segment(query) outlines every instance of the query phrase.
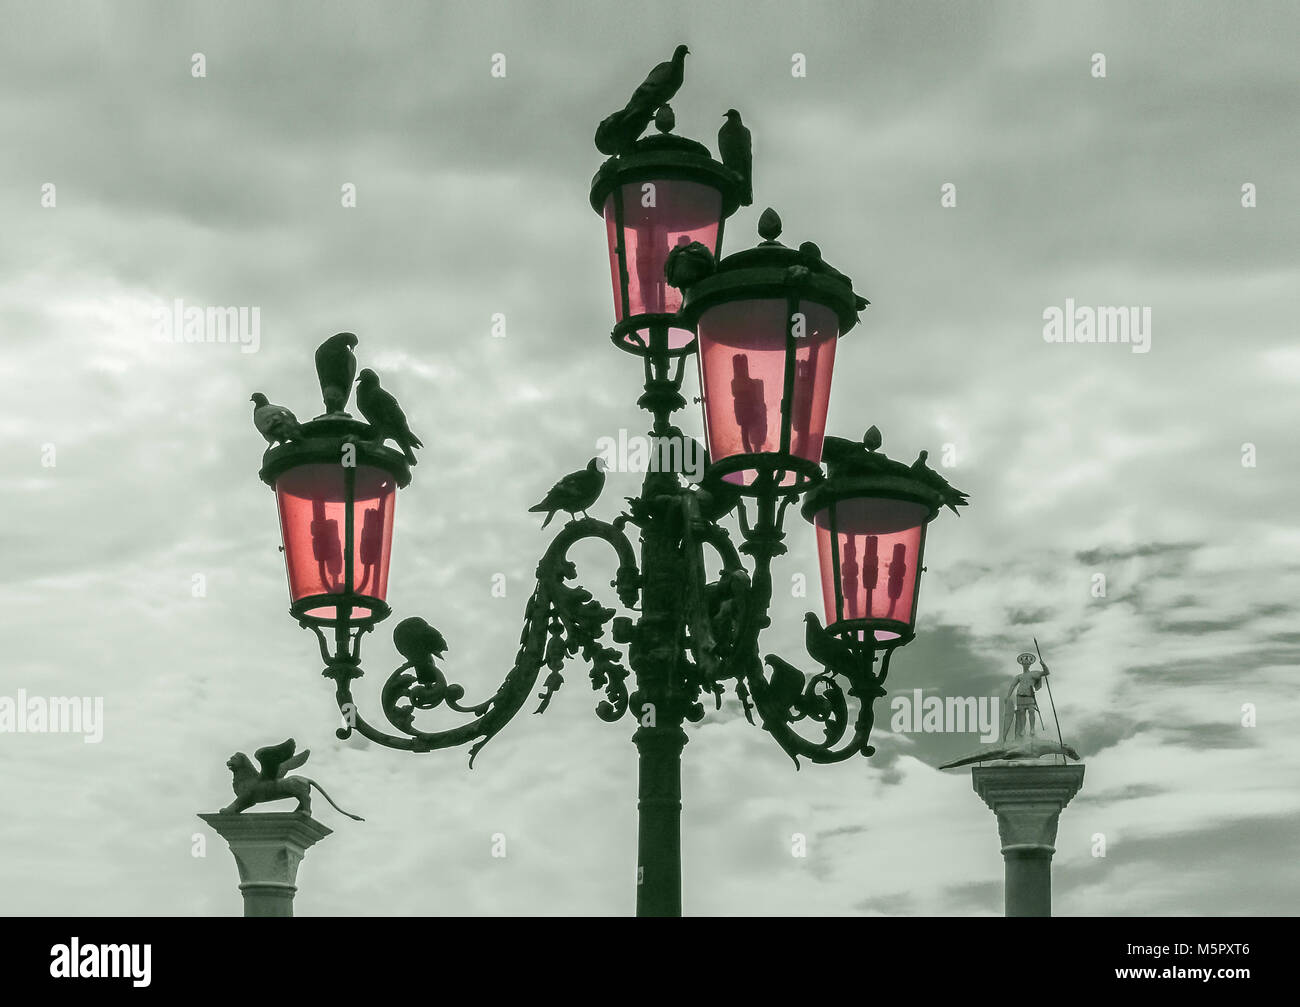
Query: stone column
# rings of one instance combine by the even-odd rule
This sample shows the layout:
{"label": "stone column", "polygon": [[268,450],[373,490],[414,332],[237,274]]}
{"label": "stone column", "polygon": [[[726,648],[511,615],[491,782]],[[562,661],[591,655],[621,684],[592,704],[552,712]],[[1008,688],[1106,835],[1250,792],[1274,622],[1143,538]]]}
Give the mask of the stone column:
{"label": "stone column", "polygon": [[1051,865],[1060,813],[1082,786],[1085,767],[1081,764],[1066,765],[1019,761],[1003,761],[977,766],[972,769],[973,789],[996,814],[1005,865],[1005,916],[1010,917],[1051,917]]}
{"label": "stone column", "polygon": [[296,885],[296,873],[307,849],[333,832],[308,814],[301,812],[264,812],[231,814],[199,814],[200,818],[227,841],[238,868],[245,917],[292,917]]}

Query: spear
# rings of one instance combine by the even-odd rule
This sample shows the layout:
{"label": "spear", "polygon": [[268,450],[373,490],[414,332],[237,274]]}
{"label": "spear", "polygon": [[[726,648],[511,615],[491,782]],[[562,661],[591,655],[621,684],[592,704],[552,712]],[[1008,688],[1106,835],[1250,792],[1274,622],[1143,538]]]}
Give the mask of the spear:
{"label": "spear", "polygon": [[[1053,708],[1053,712],[1058,734],[1058,741],[1061,747],[1062,765],[1066,764],[1064,750],[1064,746],[1059,723],[1059,717],[1056,710],[1050,684],[1050,674],[1044,674],[1044,681],[1046,684],[1050,702]],[[1045,668],[1038,642],[1035,635],[1034,640],[1035,646],[1039,661]]]}

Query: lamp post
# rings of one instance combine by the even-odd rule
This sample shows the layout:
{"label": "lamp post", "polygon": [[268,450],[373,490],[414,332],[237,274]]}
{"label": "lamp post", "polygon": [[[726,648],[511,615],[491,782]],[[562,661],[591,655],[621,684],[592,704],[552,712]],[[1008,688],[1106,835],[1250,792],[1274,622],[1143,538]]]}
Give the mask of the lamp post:
{"label": "lamp post", "polygon": [[[909,467],[885,458],[873,427],[862,447],[824,435],[836,346],[866,303],[810,242],[795,249],[780,244],[781,221],[770,209],[761,216],[759,246],[719,259],[724,221],[738,206],[743,180],[696,142],[670,134],[672,115],[658,115],[659,134],[639,140],[604,163],[591,183],[591,206],[605,218],[615,305],[614,345],[643,360],[644,386],[637,403],[651,414],[651,438],[681,438],[671,416],[687,404],[681,392],[686,358],[697,352],[711,464],[697,487],[676,471],[650,466],[638,496],[612,521],[576,516],[561,528],[540,559],[514,663],[493,695],[471,706],[433,661],[408,660],[391,673],[380,690],[380,707],[391,731],[361,716],[353,695],[363,636],[390,613],[385,599],[396,493],[411,481],[403,455],[377,443],[376,430],[338,411],[302,425],[302,436],[267,450],[260,476],[277,491],[294,618],[315,633],[343,720],[340,739],[356,732],[381,746],[421,753],[469,744],[470,759],[521,710],[545,669],[537,713],[547,708],[571,657],[588,663],[593,686],[604,694],[595,711],[606,722],[635,717],[639,807],[637,916],[681,915],[681,756],[687,737],[683,724],[702,721],[708,696],[718,709],[730,684],[750,723],[759,723],[793,759],[826,763],[874,753],[868,739],[892,652],[913,637],[924,530],[946,498],[922,460]],[[798,498],[819,542],[828,626],[809,613],[806,640],[817,669],[810,677],[775,655],[760,658],[759,635],[771,623],[771,561],[786,552],[783,518]],[[619,564],[611,586],[630,615],[618,616],[577,583],[570,547],[589,538],[609,544]],[[414,720],[443,706],[470,719],[457,727],[427,732]],[[734,510],[741,540],[738,546],[724,522]],[[825,439],[831,470],[826,478],[820,464]]]}

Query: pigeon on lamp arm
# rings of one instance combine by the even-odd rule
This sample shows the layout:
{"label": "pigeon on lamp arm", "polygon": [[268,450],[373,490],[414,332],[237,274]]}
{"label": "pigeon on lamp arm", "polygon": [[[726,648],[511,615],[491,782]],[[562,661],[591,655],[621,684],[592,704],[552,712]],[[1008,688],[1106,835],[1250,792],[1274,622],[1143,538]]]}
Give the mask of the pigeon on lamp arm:
{"label": "pigeon on lamp arm", "polygon": [[443,657],[447,650],[447,644],[441,633],[422,618],[417,616],[404,619],[395,626],[393,632],[394,647],[413,667],[419,680],[425,684],[432,684],[437,678],[435,659]]}
{"label": "pigeon on lamp arm", "polygon": [[567,511],[574,520],[579,512],[587,517],[586,510],[595,503],[603,489],[606,477],[602,460],[598,457],[592,459],[584,470],[568,474],[558,481],[539,503],[529,508],[529,512],[547,514],[542,529],[548,526],[557,511]]}
{"label": "pigeon on lamp arm", "polygon": [[846,642],[827,631],[814,613],[810,612],[805,615],[806,628],[805,643],[808,654],[819,664],[829,671],[845,674],[858,663],[855,658],[852,650]]}

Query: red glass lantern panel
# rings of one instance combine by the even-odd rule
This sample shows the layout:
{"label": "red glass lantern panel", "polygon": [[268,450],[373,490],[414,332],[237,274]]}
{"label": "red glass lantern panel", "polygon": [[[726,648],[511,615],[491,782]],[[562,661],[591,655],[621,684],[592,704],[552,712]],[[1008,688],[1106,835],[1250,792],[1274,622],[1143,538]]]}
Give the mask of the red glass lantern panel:
{"label": "red glass lantern panel", "polygon": [[[716,463],[732,455],[782,451],[782,407],[788,344],[787,335],[791,328],[788,300],[778,298],[727,301],[706,309],[698,323],[700,374],[706,431],[711,460]],[[800,301],[798,311],[803,317],[802,328],[795,327],[792,407],[789,416],[788,453],[817,464],[821,459],[839,322],[834,310],[816,302]],[[726,475],[727,480],[748,484],[756,477],[753,469]],[[794,473],[787,473],[785,483],[793,482]]]}
{"label": "red glass lantern panel", "polygon": [[[352,594],[384,601],[386,595],[397,484],[391,473],[365,464],[350,470],[334,463],[311,463],[292,468],[278,477],[275,484],[292,602],[319,595]],[[354,474],[350,501],[353,519],[351,585],[345,555],[350,472]],[[316,618],[336,618],[334,607],[319,607],[305,613]],[[370,610],[361,606],[351,609],[350,619],[369,617]]]}
{"label": "red glass lantern panel", "polygon": [[913,630],[926,525],[932,512],[922,504],[894,498],[844,498],[834,504],[834,526],[830,507],[814,515],[821,571],[823,594],[827,623],[862,619],[882,621],[887,625],[873,629],[877,640],[885,643]]}
{"label": "red glass lantern panel", "polygon": [[[614,188],[604,205],[616,320],[643,314],[675,314],[681,306],[682,292],[667,284],[664,269],[668,254],[674,247],[698,241],[717,255],[722,209],[722,195],[718,189],[699,183],[674,178],[624,184]],[[695,338],[689,329],[669,328],[669,349],[682,349]],[[623,291],[618,245],[620,213],[627,278],[626,298]]]}

